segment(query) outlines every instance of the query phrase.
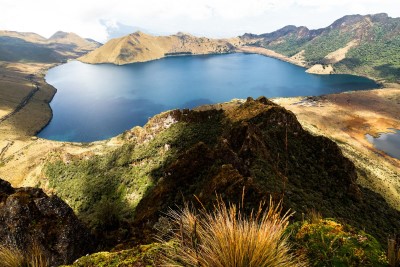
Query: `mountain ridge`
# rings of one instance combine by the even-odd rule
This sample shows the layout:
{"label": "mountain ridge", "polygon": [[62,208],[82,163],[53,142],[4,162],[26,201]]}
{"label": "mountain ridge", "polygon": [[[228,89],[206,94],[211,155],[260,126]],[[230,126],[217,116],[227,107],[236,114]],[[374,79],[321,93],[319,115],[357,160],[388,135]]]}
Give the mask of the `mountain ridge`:
{"label": "mountain ridge", "polygon": [[[391,18],[385,12],[371,15],[348,15],[338,19],[325,28],[311,30],[304,26],[289,25],[270,33],[258,34],[245,33],[244,35],[228,39],[213,39],[202,37],[196,37],[188,34],[163,36],[154,36],[138,32],[127,35],[123,37],[111,40],[95,50],[79,58],[80,61],[91,64],[110,63],[119,65],[158,59],[174,54],[178,55],[185,54],[189,55],[214,54],[240,52],[252,53],[250,47],[269,49],[281,55],[267,52],[261,54],[281,59],[285,57],[288,62],[301,62],[297,65],[305,66],[312,73],[325,74],[340,73],[360,75],[383,81],[396,82],[400,80],[400,18]],[[255,49],[254,53],[261,53]]]}
{"label": "mountain ridge", "polygon": [[[269,49],[282,54],[290,58],[300,54],[308,69],[312,67],[317,68],[328,67],[330,71],[324,73],[341,73],[361,75],[381,80],[395,82],[400,80],[400,18],[391,18],[385,12],[371,15],[348,15],[338,19],[327,27],[314,30],[310,30],[305,27],[288,26],[271,33],[258,35],[250,34],[246,34],[240,37],[249,45]],[[328,56],[333,54],[340,54],[339,60],[332,62]]]}
{"label": "mountain ridge", "polygon": [[0,31],[0,60],[15,62],[31,62],[54,63],[59,63],[71,58],[76,58],[102,45],[96,41],[85,39],[74,33],[69,33],[58,31],[49,38],[46,38],[35,33],[27,32],[5,31]]}

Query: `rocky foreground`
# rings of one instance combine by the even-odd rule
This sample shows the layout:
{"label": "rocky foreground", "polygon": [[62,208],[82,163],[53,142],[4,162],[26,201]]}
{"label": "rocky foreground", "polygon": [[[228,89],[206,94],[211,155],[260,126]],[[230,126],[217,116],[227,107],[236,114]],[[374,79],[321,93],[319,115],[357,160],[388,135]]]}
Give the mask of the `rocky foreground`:
{"label": "rocky foreground", "polygon": [[10,247],[29,254],[33,250],[39,250],[48,261],[51,266],[58,266],[62,264],[70,263],[80,256],[92,251],[95,243],[93,241],[89,231],[79,220],[69,206],[57,196],[48,196],[40,188],[14,188],[7,182],[0,179],[0,246]]}

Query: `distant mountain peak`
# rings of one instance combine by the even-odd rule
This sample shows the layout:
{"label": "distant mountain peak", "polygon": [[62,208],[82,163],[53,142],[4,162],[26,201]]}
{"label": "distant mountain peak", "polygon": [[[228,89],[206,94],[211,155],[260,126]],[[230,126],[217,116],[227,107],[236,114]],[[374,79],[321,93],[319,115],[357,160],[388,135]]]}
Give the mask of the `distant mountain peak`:
{"label": "distant mountain peak", "polygon": [[49,40],[58,39],[64,38],[70,35],[77,35],[75,34],[62,31],[58,31],[52,35],[49,39]]}

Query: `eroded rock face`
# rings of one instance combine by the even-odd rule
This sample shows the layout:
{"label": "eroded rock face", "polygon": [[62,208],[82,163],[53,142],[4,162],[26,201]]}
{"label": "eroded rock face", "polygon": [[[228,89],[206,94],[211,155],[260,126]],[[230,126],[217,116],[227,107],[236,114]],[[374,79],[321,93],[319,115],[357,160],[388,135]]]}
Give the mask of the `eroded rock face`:
{"label": "eroded rock face", "polygon": [[75,215],[70,207],[57,196],[47,196],[40,188],[12,188],[8,182],[0,179],[0,245],[16,248],[26,253],[34,244],[38,246],[49,261],[50,265],[53,266],[70,263],[77,258],[91,251],[93,241],[88,231]]}

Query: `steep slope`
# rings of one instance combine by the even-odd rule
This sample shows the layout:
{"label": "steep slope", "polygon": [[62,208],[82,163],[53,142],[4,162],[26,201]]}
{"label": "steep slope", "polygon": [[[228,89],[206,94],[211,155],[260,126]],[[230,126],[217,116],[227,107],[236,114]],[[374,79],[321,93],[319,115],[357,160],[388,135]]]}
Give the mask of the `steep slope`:
{"label": "steep slope", "polygon": [[332,72],[339,73],[350,73],[368,76],[375,78],[380,78],[391,81],[397,81],[400,77],[400,18],[391,18],[386,14],[376,14],[374,15],[353,15],[345,16],[337,20],[328,27],[316,30],[310,30],[305,27],[288,26],[272,33],[259,35],[245,34],[241,38],[249,44],[270,49],[289,57],[300,54],[308,64],[309,67],[316,65],[333,65]]}
{"label": "steep slope", "polygon": [[181,55],[209,54],[214,53],[228,53],[234,51],[235,45],[240,39],[231,39],[227,40],[223,39],[211,39],[203,37],[199,38],[188,34],[180,33],[169,36],[154,36],[140,32],[138,32],[119,38],[113,39],[109,41],[101,47],[78,59],[83,62],[96,64],[97,63],[112,63],[121,65],[136,62],[143,62],[158,59],[166,56]]}
{"label": "steep slope", "polygon": [[301,219],[302,214],[314,209],[322,213],[324,217],[340,218],[359,228],[364,228],[385,243],[386,234],[400,227],[400,214],[388,206],[383,198],[357,185],[357,175],[353,163],[343,156],[337,145],[327,138],[312,135],[305,131],[292,113],[264,98],[256,100],[248,99],[245,103],[233,102],[200,108],[196,111],[178,110],[163,113],[155,117],[143,128],[137,127],[121,136],[126,144],[111,153],[95,156],[87,155],[63,157],[55,154],[46,167],[46,176],[49,182],[49,187],[70,204],[79,216],[103,234],[118,229],[112,236],[123,239],[132,224],[139,240],[150,238],[154,230],[153,226],[168,209],[182,205],[184,201],[197,202],[194,195],[206,206],[211,206],[217,192],[228,201],[239,202],[244,189],[247,209],[257,207],[260,200],[268,200],[271,195],[276,200],[283,199],[284,206],[296,212],[295,219]]}

